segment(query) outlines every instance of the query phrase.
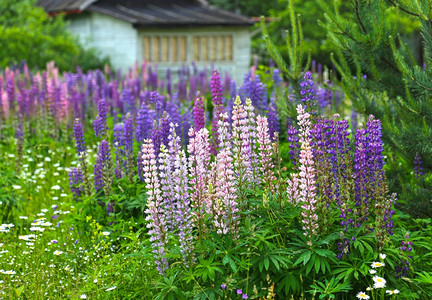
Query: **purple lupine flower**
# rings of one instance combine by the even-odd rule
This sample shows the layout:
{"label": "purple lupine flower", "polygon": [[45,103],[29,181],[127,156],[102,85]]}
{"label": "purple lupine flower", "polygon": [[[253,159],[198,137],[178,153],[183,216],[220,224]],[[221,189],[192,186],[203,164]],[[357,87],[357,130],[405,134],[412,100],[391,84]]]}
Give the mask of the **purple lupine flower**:
{"label": "purple lupine flower", "polygon": [[157,172],[155,149],[154,149],[152,140],[146,139],[142,147],[142,153],[144,176],[146,184],[147,194],[148,196],[146,213],[147,215],[146,220],[148,224],[150,239],[152,244],[155,261],[158,272],[163,275],[168,268],[169,267],[167,259],[165,257],[165,246],[167,242],[167,232],[165,216],[165,212],[163,206],[163,200],[161,194],[159,178]]}
{"label": "purple lupine flower", "polygon": [[400,263],[395,266],[396,276],[396,278],[406,277],[407,276],[411,266],[409,260],[413,257],[411,253],[413,249],[413,243],[409,240],[410,238],[409,232],[404,235],[404,239],[405,240],[401,241],[401,246],[399,247],[400,257],[401,255],[400,262]]}
{"label": "purple lupine flower", "polygon": [[[362,124],[360,124],[355,136],[354,170],[355,190],[355,197],[357,214],[357,218],[356,226],[360,227],[361,223],[367,220],[369,213],[370,199],[368,194],[367,187],[369,181],[368,166],[368,161],[367,156],[368,146],[366,138],[366,130],[364,129]],[[343,224],[346,232],[347,224]]]}
{"label": "purple lupine flower", "polygon": [[101,98],[98,102],[98,115],[93,124],[95,134],[97,137],[105,135],[107,127],[106,124],[107,114],[108,110],[106,102],[104,98]]}
{"label": "purple lupine flower", "polygon": [[381,124],[380,120],[375,119],[372,115],[368,118],[366,134],[367,133],[366,139],[368,146],[368,160],[367,162],[370,181],[373,187],[379,187],[380,183],[383,179],[383,171],[382,169],[384,165],[383,156],[383,146],[381,128]]}
{"label": "purple lupine flower", "polygon": [[114,125],[113,131],[113,135],[114,137],[113,142],[115,149],[115,157],[116,155],[115,163],[116,161],[115,174],[116,178],[119,179],[123,177],[122,170],[124,169],[125,163],[124,159],[125,155],[125,151],[124,148],[125,144],[124,131],[124,123],[118,123]]}
{"label": "purple lupine flower", "polygon": [[302,105],[300,103],[297,107],[298,117],[297,116],[298,122],[300,128],[299,132],[301,147],[300,158],[299,162],[300,164],[299,168],[300,196],[299,202],[302,203],[302,219],[304,234],[309,237],[311,243],[313,235],[315,235],[318,229],[317,218],[315,211],[316,207],[315,176],[316,171],[314,167],[313,152],[311,146],[311,129],[310,114],[306,112]]}
{"label": "purple lupine flower", "polygon": [[299,156],[300,150],[300,145],[299,141],[298,130],[292,124],[288,124],[287,127],[287,140],[289,145],[290,151],[289,150],[290,158],[295,167],[298,163]]}
{"label": "purple lupine flower", "polygon": [[216,69],[214,69],[211,78],[210,82],[212,99],[213,109],[212,130],[214,138],[213,137],[212,152],[216,156],[217,148],[220,143],[218,129],[220,117],[221,114],[224,113],[224,109],[222,101],[222,90],[219,73]]}
{"label": "purple lupine flower", "polygon": [[111,173],[111,156],[109,144],[106,140],[102,140],[98,148],[96,163],[94,167],[94,183],[96,194],[103,189],[107,197],[111,189],[112,176]]}
{"label": "purple lupine flower", "polygon": [[121,94],[121,101],[123,105],[125,114],[126,113],[129,113],[127,112],[133,113],[135,109],[135,100],[133,95],[130,89],[128,88],[124,88]]}
{"label": "purple lupine flower", "polygon": [[417,152],[415,156],[414,159],[414,173],[416,178],[419,179],[424,179],[424,175],[422,163],[421,156]]}
{"label": "purple lupine flower", "polygon": [[150,103],[155,105],[156,111],[156,119],[158,119],[160,118],[162,114],[164,109],[163,104],[163,99],[160,94],[156,91],[154,91],[150,93]]}
{"label": "purple lupine flower", "polygon": [[221,289],[224,290],[225,290],[227,286],[225,285],[227,284],[221,284]]}
{"label": "purple lupine flower", "polygon": [[139,111],[136,118],[136,131],[135,136],[138,143],[141,143],[146,139],[150,138],[153,126],[154,121],[153,118],[153,114],[149,111],[148,106],[144,104]]}
{"label": "purple lupine flower", "polygon": [[76,118],[74,124],[74,136],[76,144],[76,148],[78,156],[81,157],[83,156],[86,150],[83,132],[83,127],[78,118]]}
{"label": "purple lupine flower", "polygon": [[79,168],[71,167],[69,173],[69,185],[73,195],[74,200],[76,200],[76,201],[80,198],[84,191],[84,186],[82,185],[84,181],[84,176],[82,170]]}
{"label": "purple lupine flower", "polygon": [[238,92],[242,100],[246,100],[246,99],[251,97],[251,74],[252,73],[248,72],[244,74],[244,79],[242,84],[240,87]]}
{"label": "purple lupine flower", "polygon": [[261,82],[259,75],[255,75],[254,77],[251,77],[250,88],[250,97],[254,106],[259,109],[260,112],[268,111],[269,109],[268,107],[267,90],[266,86]]}
{"label": "purple lupine flower", "polygon": [[282,80],[279,69],[273,69],[273,80],[275,87],[276,88],[280,87],[280,86],[282,82]]}
{"label": "purple lupine flower", "polygon": [[189,130],[192,126],[192,114],[190,111],[186,110],[181,116],[180,127],[180,135],[184,146],[186,146],[188,144],[189,140],[189,136],[188,134]]}
{"label": "purple lupine flower", "polygon": [[314,84],[312,76],[312,74],[310,71],[306,71],[304,75],[304,80],[300,83],[300,87],[301,103],[305,106],[305,110],[311,111],[315,110],[315,95]]}
{"label": "purple lupine flower", "polygon": [[233,80],[231,80],[230,83],[230,100],[231,100],[235,99],[237,95],[236,82]]}
{"label": "purple lupine flower", "polygon": [[248,299],[248,295],[245,293],[243,294],[242,295],[242,299]]}
{"label": "purple lupine flower", "polygon": [[275,133],[279,133],[280,127],[279,122],[279,118],[277,108],[274,97],[271,97],[268,114],[268,119],[269,133],[271,138],[273,139],[275,135]]}
{"label": "purple lupine flower", "polygon": [[204,105],[203,101],[203,97],[200,97],[200,95],[198,91],[196,97],[194,104],[194,126],[196,131],[198,131],[203,128],[205,127]]}
{"label": "purple lupine flower", "polygon": [[133,119],[129,112],[126,116],[126,119],[124,123],[124,131],[123,135],[124,139],[124,147],[126,154],[127,157],[131,156],[133,152]]}

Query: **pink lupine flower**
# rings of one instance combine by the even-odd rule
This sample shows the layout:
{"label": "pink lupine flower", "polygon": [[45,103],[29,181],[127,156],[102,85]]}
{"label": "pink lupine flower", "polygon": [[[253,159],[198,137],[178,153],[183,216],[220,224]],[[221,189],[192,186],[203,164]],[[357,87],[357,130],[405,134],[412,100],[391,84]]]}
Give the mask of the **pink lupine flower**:
{"label": "pink lupine flower", "polygon": [[236,236],[238,229],[237,227],[238,219],[237,213],[238,211],[236,199],[236,192],[234,179],[233,162],[230,140],[230,136],[228,132],[227,113],[220,115],[219,127],[218,130],[220,142],[219,148],[220,150],[216,158],[216,179],[214,183],[217,200],[217,205],[219,209],[219,214],[215,216],[214,223],[218,233],[221,234],[226,234],[230,233]]}
{"label": "pink lupine flower", "polygon": [[292,174],[292,179],[289,179],[288,177],[287,184],[287,194],[288,202],[295,205],[296,204],[298,203],[299,199],[299,177],[297,173],[293,173],[295,174]]}
{"label": "pink lupine flower", "polygon": [[248,173],[250,182],[257,184],[260,184],[258,161],[258,156],[256,152],[256,121],[255,117],[254,110],[251,99],[246,99],[246,104],[244,108],[246,112],[247,118],[247,128],[245,131],[245,136],[243,140],[243,153],[245,157],[245,162],[248,166]]}
{"label": "pink lupine flower", "polygon": [[167,241],[167,233],[166,222],[163,205],[163,199],[161,195],[162,191],[157,172],[157,167],[155,151],[154,149],[152,140],[146,138],[142,147],[142,155],[143,165],[144,181],[146,184],[147,193],[148,197],[147,208],[145,212],[147,214],[146,221],[148,222],[147,226],[149,229],[150,240],[153,245],[153,252],[155,255],[155,260],[156,266],[160,274],[163,275],[168,268],[168,263],[165,257],[165,245]]}
{"label": "pink lupine flower", "polygon": [[169,150],[171,158],[172,170],[172,184],[171,188],[173,191],[174,200],[173,207],[174,211],[175,225],[178,230],[177,233],[179,237],[180,247],[184,262],[187,263],[192,260],[193,249],[192,240],[193,239],[192,232],[192,219],[189,196],[188,177],[187,160],[185,152],[180,145],[180,137],[176,135],[175,126],[172,122],[170,125],[169,146]]}
{"label": "pink lupine flower", "polygon": [[275,191],[275,183],[276,178],[273,171],[274,166],[272,160],[272,147],[270,138],[267,118],[259,116],[257,118],[257,141],[259,145],[258,152],[259,154],[260,168],[262,179],[266,189],[273,192]]}
{"label": "pink lupine flower", "polygon": [[207,202],[207,195],[208,191],[207,188],[209,181],[210,149],[211,151],[209,133],[207,129],[203,128],[196,132],[193,128],[190,128],[189,133],[189,143],[187,149],[189,154],[188,163],[190,178],[190,184],[193,188],[191,191],[191,204],[193,209],[194,221],[201,235],[203,228],[204,215],[205,215],[207,208],[211,206]]}
{"label": "pink lupine flower", "polygon": [[310,133],[311,129],[310,114],[306,112],[300,103],[297,107],[298,116],[297,118],[300,129],[299,132],[301,146],[300,157],[299,175],[300,191],[299,203],[301,203],[302,211],[302,219],[304,234],[311,239],[313,235],[315,235],[318,228],[317,219],[317,214],[315,213],[316,207],[315,188],[316,190],[315,181],[315,172],[313,156]]}

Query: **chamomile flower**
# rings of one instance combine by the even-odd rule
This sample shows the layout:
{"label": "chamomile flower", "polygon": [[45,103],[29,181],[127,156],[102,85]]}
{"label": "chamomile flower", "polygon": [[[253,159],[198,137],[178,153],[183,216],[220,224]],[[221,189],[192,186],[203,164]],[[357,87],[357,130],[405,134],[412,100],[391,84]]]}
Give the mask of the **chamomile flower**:
{"label": "chamomile flower", "polygon": [[355,296],[359,299],[370,299],[370,295],[369,297],[366,293],[362,292],[360,292]]}
{"label": "chamomile flower", "polygon": [[53,254],[58,256],[64,253],[62,252],[64,251],[57,250],[53,252]]}
{"label": "chamomile flower", "polygon": [[384,288],[386,284],[386,280],[384,278],[377,276],[375,276],[372,278],[374,282],[374,288]]}
{"label": "chamomile flower", "polygon": [[381,260],[384,260],[387,256],[388,255],[384,254],[380,253],[379,256]]}
{"label": "chamomile flower", "polygon": [[386,266],[384,265],[386,264],[379,262],[373,262],[371,265],[372,268],[377,268]]}
{"label": "chamomile flower", "polygon": [[102,235],[107,236],[111,235],[110,234],[110,232],[102,232]]}
{"label": "chamomile flower", "polygon": [[395,289],[396,290],[386,290],[386,293],[390,295],[397,294],[399,293],[399,290]]}
{"label": "chamomile flower", "polygon": [[370,269],[372,270],[369,270],[370,274],[375,274],[378,272],[374,269]]}

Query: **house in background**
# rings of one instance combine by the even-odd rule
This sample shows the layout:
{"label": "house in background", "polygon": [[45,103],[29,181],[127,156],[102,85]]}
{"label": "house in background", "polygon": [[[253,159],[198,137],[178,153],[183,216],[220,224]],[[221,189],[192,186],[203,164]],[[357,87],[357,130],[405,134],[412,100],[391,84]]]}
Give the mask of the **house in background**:
{"label": "house in background", "polygon": [[37,4],[41,6],[50,14],[65,13],[71,33],[76,35],[84,46],[97,48],[103,56],[108,56],[116,69],[128,70],[135,62],[141,63],[147,61],[158,65],[158,70],[162,72],[168,68],[175,69],[193,62],[200,68],[213,64],[221,73],[227,71],[235,80],[241,80],[249,68],[251,57],[251,37],[250,28],[253,23],[252,20],[240,15],[212,7],[204,0],[48,0],[39,0]]}

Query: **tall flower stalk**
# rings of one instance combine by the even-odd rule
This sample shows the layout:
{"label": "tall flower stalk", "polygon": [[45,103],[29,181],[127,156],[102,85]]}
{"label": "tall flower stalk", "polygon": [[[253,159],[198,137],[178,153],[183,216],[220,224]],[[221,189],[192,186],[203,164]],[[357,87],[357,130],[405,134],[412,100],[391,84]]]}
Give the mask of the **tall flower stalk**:
{"label": "tall flower stalk", "polygon": [[302,210],[301,215],[303,225],[304,235],[309,238],[309,243],[311,246],[313,237],[317,233],[318,227],[316,209],[316,192],[315,194],[316,186],[315,187],[316,179],[315,177],[316,171],[314,166],[313,153],[311,145],[311,129],[310,114],[306,112],[302,105],[300,103],[297,107],[299,131],[301,147],[299,164],[300,162],[299,171],[300,169],[299,178],[299,186],[300,192],[299,203],[301,203]]}
{"label": "tall flower stalk", "polygon": [[270,191],[274,193],[277,189],[275,185],[276,178],[274,175],[273,169],[274,167],[272,155],[272,147],[270,138],[267,118],[259,116],[257,118],[257,141],[259,145],[258,149],[260,166],[261,176],[261,180],[264,186],[264,189]]}
{"label": "tall flower stalk", "polygon": [[238,222],[238,213],[236,192],[235,185],[235,180],[233,168],[233,161],[230,141],[231,137],[228,132],[228,122],[225,120],[228,118],[227,114],[222,114],[220,118],[218,131],[220,140],[219,151],[216,158],[216,177],[214,182],[217,199],[219,214],[215,216],[214,223],[218,234],[231,234],[235,237],[237,237],[238,230],[237,226]]}
{"label": "tall flower stalk", "polygon": [[146,221],[148,222],[147,226],[149,229],[150,240],[152,244],[155,261],[158,272],[163,276],[168,267],[169,267],[168,262],[165,256],[165,246],[167,242],[167,235],[166,220],[164,211],[161,187],[158,175],[157,168],[156,156],[152,140],[146,139],[142,147],[142,151],[143,169],[147,192],[148,197],[147,208],[145,212],[147,214]]}

